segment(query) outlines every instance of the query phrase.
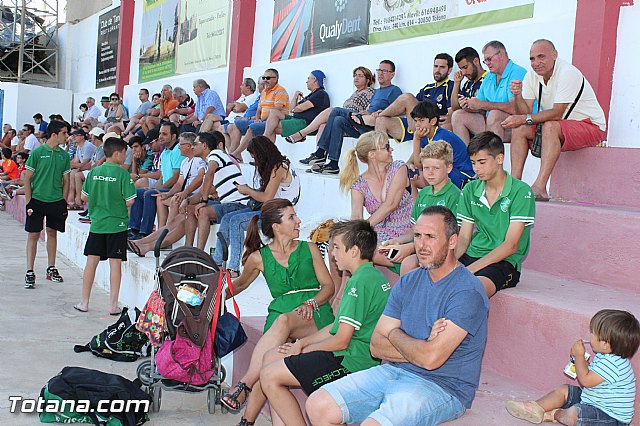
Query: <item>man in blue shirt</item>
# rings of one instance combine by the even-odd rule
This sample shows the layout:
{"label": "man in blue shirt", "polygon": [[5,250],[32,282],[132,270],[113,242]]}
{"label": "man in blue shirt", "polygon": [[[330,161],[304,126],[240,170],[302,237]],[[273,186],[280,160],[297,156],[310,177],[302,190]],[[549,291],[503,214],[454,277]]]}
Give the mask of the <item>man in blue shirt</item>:
{"label": "man in blue shirt", "polygon": [[189,115],[179,122],[182,124],[181,132],[187,131],[194,132],[209,132],[214,126],[214,125],[224,119],[226,112],[223,104],[217,92],[213,91],[205,80],[198,79],[193,82],[193,89],[194,93],[197,97],[196,107],[194,113]]}
{"label": "man in blue shirt", "polygon": [[33,117],[33,118],[35,122],[38,126],[38,130],[35,132],[35,136],[39,139],[44,139],[46,135],[48,124],[47,122],[43,120],[43,117],[41,113],[36,113]]}
{"label": "man in blue shirt", "polygon": [[326,174],[339,174],[338,162],[341,153],[343,137],[358,137],[365,132],[373,130],[372,122],[367,120],[377,117],[379,113],[390,105],[402,94],[402,90],[391,83],[395,73],[395,64],[389,60],[383,60],[376,71],[379,85],[374,94],[367,112],[355,114],[351,110],[339,107],[333,108],[323,132],[318,141],[318,149],[308,157],[299,161],[303,164],[314,166],[311,171],[315,173]]}
{"label": "man in blue shirt", "polygon": [[306,404],[307,413],[312,424],[341,424],[360,423],[369,418],[379,424],[434,425],[460,417],[471,405],[479,384],[482,357],[486,343],[489,301],[479,280],[455,259],[455,249],[458,238],[458,224],[450,210],[441,206],[430,206],[422,212],[414,228],[414,242],[420,267],[400,278],[392,290],[385,309],[372,335],[370,348],[372,356],[388,361],[381,365],[352,374],[324,386],[309,397]]}
{"label": "man in blue shirt", "polygon": [[511,140],[511,130],[503,128],[501,124],[507,117],[516,113],[514,96],[510,90],[510,84],[512,80],[523,80],[526,70],[509,59],[505,46],[500,41],[491,41],[484,46],[482,51],[485,63],[489,69],[489,73],[485,78],[476,97],[459,100],[463,112],[456,114],[456,132],[466,143],[470,140],[470,136],[488,130],[498,135],[503,141],[507,142]]}
{"label": "man in blue shirt", "polygon": [[409,114],[420,101],[428,100],[434,103],[438,107],[440,118],[440,126],[452,130],[449,116],[451,105],[451,99],[454,83],[449,77],[453,66],[453,59],[448,53],[440,53],[435,56],[433,66],[433,75],[435,82],[426,85],[414,96],[408,92],[402,95],[388,107],[375,117],[375,129],[382,132],[399,141],[408,141],[412,139],[415,126]]}

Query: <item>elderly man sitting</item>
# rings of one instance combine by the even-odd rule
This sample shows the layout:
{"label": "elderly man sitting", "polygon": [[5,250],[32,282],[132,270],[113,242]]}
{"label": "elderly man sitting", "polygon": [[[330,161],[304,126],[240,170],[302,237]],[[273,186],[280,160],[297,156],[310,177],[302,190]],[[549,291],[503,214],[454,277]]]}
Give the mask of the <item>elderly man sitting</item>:
{"label": "elderly man sitting", "polygon": [[196,104],[195,110],[192,114],[188,115],[183,119],[178,122],[181,124],[181,132],[189,131],[192,132],[208,132],[213,128],[215,123],[219,122],[225,118],[225,110],[218,93],[212,90],[205,80],[199,78],[193,82],[193,90],[198,98]]}

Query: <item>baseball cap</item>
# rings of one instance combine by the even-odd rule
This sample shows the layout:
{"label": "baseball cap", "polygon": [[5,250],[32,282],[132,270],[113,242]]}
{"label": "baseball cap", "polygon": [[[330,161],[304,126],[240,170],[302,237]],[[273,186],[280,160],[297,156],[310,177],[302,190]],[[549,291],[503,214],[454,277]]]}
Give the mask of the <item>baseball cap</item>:
{"label": "baseball cap", "polygon": [[114,132],[109,132],[104,135],[103,140],[105,140],[105,141],[110,138],[116,138],[120,139],[121,137],[120,135]]}
{"label": "baseball cap", "polygon": [[104,135],[104,130],[98,127],[94,127],[89,133],[91,135],[98,137]]}
{"label": "baseball cap", "polygon": [[72,132],[71,131],[71,135],[81,135],[86,137],[87,133],[82,129],[77,129]]}
{"label": "baseball cap", "polygon": [[154,128],[147,132],[147,135],[144,141],[144,144],[149,144],[159,137],[159,130],[158,130]]}
{"label": "baseball cap", "polygon": [[326,77],[326,76],[323,71],[319,70],[315,70],[310,73],[317,79],[319,85],[324,88],[324,84]]}

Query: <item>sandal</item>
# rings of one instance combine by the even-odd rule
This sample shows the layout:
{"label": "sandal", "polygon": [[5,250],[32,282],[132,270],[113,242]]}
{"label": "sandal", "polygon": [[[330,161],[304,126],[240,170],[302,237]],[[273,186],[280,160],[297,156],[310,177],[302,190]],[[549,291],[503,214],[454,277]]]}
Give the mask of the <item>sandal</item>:
{"label": "sandal", "polygon": [[293,135],[292,135],[285,137],[286,142],[293,144],[303,142],[307,139],[306,138],[300,131],[296,133],[294,133],[294,135],[296,134],[300,135],[301,139],[298,140],[294,139]]}
{"label": "sandal", "polygon": [[243,417],[242,417],[240,422],[239,422],[237,426],[251,426],[255,424],[255,422],[251,422],[249,421]]}
{"label": "sandal", "polygon": [[236,279],[241,275],[239,270],[228,270],[228,274],[230,278],[235,279]]}
{"label": "sandal", "polygon": [[143,254],[141,254],[140,248],[131,240],[127,240],[127,246],[128,250],[129,250],[135,254],[139,257],[145,257],[145,255]]}
{"label": "sandal", "polygon": [[[243,382],[239,381],[236,385],[236,390],[232,394],[226,393],[220,398],[220,402],[228,409],[233,412],[239,412],[245,403],[248,398],[249,394],[252,390]],[[244,394],[244,400],[241,402],[237,401],[241,394]],[[254,423],[252,423],[248,422],[244,424],[250,425]],[[240,423],[242,424],[242,420],[246,421],[247,420],[243,418]]]}
{"label": "sandal", "polygon": [[357,113],[351,113],[349,116],[349,120],[356,125],[367,128],[368,129],[373,129],[374,127],[366,124],[362,115],[363,114]]}

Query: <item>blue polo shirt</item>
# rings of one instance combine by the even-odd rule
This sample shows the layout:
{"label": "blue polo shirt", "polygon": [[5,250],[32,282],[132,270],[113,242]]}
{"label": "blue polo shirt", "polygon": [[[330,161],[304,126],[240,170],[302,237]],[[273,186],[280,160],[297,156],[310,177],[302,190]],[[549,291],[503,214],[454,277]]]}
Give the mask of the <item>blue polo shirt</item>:
{"label": "blue polo shirt", "polygon": [[428,84],[421,89],[416,96],[418,101],[429,100],[435,103],[438,107],[439,112],[441,116],[447,115],[448,110],[451,106],[451,96],[454,84],[454,82],[448,78],[441,84],[434,83]]}
{"label": "blue polo shirt", "polygon": [[499,83],[496,83],[496,73],[488,73],[485,77],[476,97],[480,100],[490,102],[507,102],[514,96],[510,90],[510,82],[513,80],[522,80],[526,73],[526,69],[516,64],[510,59],[503,72]]}
{"label": "blue polo shirt", "polygon": [[182,162],[186,157],[182,156],[179,147],[179,143],[176,143],[172,149],[165,149],[160,156],[160,168],[162,176],[162,182],[164,183],[168,181],[173,175],[174,170],[179,170]]}
{"label": "blue polo shirt", "polygon": [[433,141],[443,140],[447,142],[452,146],[454,159],[453,165],[453,169],[449,176],[454,184],[460,188],[464,182],[472,178],[475,174],[469,157],[467,153],[467,145],[454,133],[441,127],[437,127],[436,131],[433,138],[423,137],[420,142],[420,147],[423,148]]}
{"label": "blue polo shirt", "polygon": [[369,114],[375,112],[379,110],[383,110],[386,108],[402,94],[402,90],[398,87],[394,85],[389,86],[376,89],[370,103],[368,110]]}
{"label": "blue polo shirt", "polygon": [[260,95],[258,95],[258,96],[252,105],[249,106],[245,112],[244,117],[249,118],[249,119],[255,116],[256,115],[260,99]]}

